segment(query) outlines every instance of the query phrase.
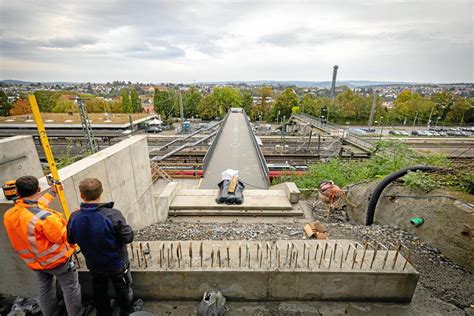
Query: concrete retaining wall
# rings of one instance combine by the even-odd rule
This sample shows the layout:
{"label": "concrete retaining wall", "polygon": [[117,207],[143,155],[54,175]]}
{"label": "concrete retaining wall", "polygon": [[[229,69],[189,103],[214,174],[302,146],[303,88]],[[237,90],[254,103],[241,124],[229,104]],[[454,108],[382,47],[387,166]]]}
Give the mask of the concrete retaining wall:
{"label": "concrete retaining wall", "polygon": [[[255,241],[236,240],[230,241],[195,241],[135,242],[129,248],[136,295],[149,300],[200,300],[204,292],[219,288],[229,300],[262,301],[297,300],[410,302],[416,287],[419,275],[403,256],[393,250],[387,252],[381,249],[377,252],[348,240],[299,240],[262,243]],[[80,277],[85,296],[91,296],[91,282],[89,273],[81,270]],[[85,265],[80,255],[81,267]]]}
{"label": "concrete retaining wall", "polygon": [[[88,177],[94,177],[100,179],[104,186],[103,201],[115,201],[115,207],[121,210],[128,223],[136,230],[158,221],[162,219],[156,210],[153,196],[150,166],[146,136],[134,136],[66,167],[58,171],[64,186],[69,208],[72,212],[80,206],[80,196],[78,186],[81,180]],[[34,272],[28,269],[13,251],[3,225],[3,215],[8,208],[12,207],[12,202],[2,199],[0,203],[0,209],[2,216],[0,216],[0,264],[1,268],[0,285],[0,293],[13,295],[34,296],[38,294]],[[48,188],[46,178],[42,177],[39,184],[44,189]],[[52,205],[53,209],[62,210],[56,198]],[[15,174],[7,177],[19,176]]]}
{"label": "concrete retaining wall", "polygon": [[[220,289],[226,298],[233,301],[284,301],[289,300],[304,301],[308,300],[329,301],[365,301],[410,303],[418,280],[418,275],[410,274],[400,277],[390,273],[374,273],[322,272],[254,271],[188,271],[184,272],[154,271],[136,271],[132,273],[135,285],[134,290],[136,296],[147,300],[190,300],[197,301],[201,300],[204,292]],[[89,272],[80,272],[80,279],[85,297],[91,297],[91,281]]]}
{"label": "concrete retaining wall", "polygon": [[[0,264],[1,268],[0,281],[0,294],[6,294],[32,296],[37,295],[35,275],[14,252],[4,228],[3,221],[3,213],[13,205],[11,201],[4,200],[3,190],[0,190]],[[0,183],[2,184],[6,181],[15,179],[22,176],[28,175],[32,175],[39,178],[43,176],[43,172],[32,136],[15,136],[0,140]]]}
{"label": "concrete retaining wall", "polygon": [[[155,207],[152,189],[151,173],[146,136],[134,136],[59,170],[59,174],[64,186],[66,196],[71,212],[79,208],[81,201],[78,187],[81,180],[90,177],[98,178],[102,182],[104,191],[102,198],[102,202],[115,201],[115,207],[121,210],[128,223],[135,229],[140,229],[159,220]],[[47,188],[46,178],[40,179],[40,186]],[[57,209],[62,209],[56,200],[52,206]]]}
{"label": "concrete retaining wall", "polygon": [[[428,193],[414,191],[401,186],[391,185],[384,190],[377,205],[374,220],[375,224],[390,225],[395,225],[417,236],[422,240],[440,249],[442,253],[457,263],[474,271],[474,243],[472,239],[474,231],[474,206],[462,200],[462,195],[453,192],[438,190]],[[357,204],[355,208],[349,206],[347,210],[351,220],[364,224],[369,198],[378,183],[374,182],[355,186],[350,189],[347,196],[351,202]],[[424,219],[424,224],[418,227],[413,226],[409,220],[414,217],[420,217]]]}
{"label": "concrete retaining wall", "polygon": [[[38,178],[43,177],[43,172],[32,136],[16,136],[8,138],[0,139],[0,184],[2,184],[6,181],[15,179],[22,176],[32,175]],[[3,190],[1,194],[3,198]]]}

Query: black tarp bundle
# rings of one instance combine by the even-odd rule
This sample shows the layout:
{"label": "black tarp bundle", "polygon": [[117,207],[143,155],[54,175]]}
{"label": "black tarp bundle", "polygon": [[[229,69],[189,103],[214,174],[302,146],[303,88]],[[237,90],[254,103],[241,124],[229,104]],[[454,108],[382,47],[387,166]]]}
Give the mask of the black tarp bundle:
{"label": "black tarp bundle", "polygon": [[235,191],[232,193],[228,192],[229,187],[231,180],[223,180],[218,184],[219,190],[219,195],[216,201],[219,204],[242,204],[244,200],[243,193],[245,186],[240,180],[238,180]]}

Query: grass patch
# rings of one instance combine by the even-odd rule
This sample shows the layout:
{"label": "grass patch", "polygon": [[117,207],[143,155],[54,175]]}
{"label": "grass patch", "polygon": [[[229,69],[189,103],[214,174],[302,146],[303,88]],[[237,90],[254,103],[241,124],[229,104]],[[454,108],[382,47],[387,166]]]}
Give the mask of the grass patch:
{"label": "grass patch", "polygon": [[[437,154],[421,155],[408,147],[406,144],[395,141],[381,141],[376,144],[376,148],[371,158],[364,160],[344,160],[339,158],[335,158],[325,163],[318,163],[311,165],[309,173],[305,175],[284,176],[276,180],[277,183],[288,181],[294,181],[298,187],[303,189],[318,188],[320,183],[325,180],[333,180],[338,186],[342,187],[359,182],[377,180],[403,168],[419,165],[428,165],[435,166],[447,169],[451,168],[451,162],[443,155]],[[419,188],[427,192],[439,187],[447,188],[451,190],[465,192],[470,194],[474,194],[474,173],[455,169],[453,173],[441,173],[429,174],[421,172],[411,172],[403,178],[407,186],[411,188]]]}

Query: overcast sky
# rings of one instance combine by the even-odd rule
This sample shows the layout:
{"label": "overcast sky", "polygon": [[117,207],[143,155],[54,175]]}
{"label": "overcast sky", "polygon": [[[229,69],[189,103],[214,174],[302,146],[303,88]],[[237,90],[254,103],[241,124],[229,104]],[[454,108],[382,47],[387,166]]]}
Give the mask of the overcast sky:
{"label": "overcast sky", "polygon": [[425,82],[473,82],[473,0],[414,0],[410,1],[396,0],[252,1],[217,1],[87,0],[73,1],[27,0],[16,1],[2,0],[0,22],[1,79],[12,79],[38,81],[104,82],[118,80],[145,82],[176,82],[250,80],[296,80],[319,81],[331,80],[332,65],[340,65],[338,80],[375,80]]}

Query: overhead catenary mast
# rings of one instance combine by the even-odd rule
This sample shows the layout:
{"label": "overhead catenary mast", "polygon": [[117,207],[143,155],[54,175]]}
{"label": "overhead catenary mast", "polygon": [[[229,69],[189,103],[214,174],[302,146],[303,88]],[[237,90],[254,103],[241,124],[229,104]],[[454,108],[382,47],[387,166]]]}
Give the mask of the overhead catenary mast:
{"label": "overhead catenary mast", "polygon": [[80,114],[82,127],[86,141],[87,149],[91,151],[91,153],[96,153],[99,149],[96,141],[94,137],[92,128],[88,117],[87,110],[82,99],[80,98],[76,98]]}
{"label": "overhead catenary mast", "polygon": [[373,100],[369,117],[368,126],[369,130],[371,129],[375,112],[376,103],[377,99],[377,96],[374,92],[373,96]]}

